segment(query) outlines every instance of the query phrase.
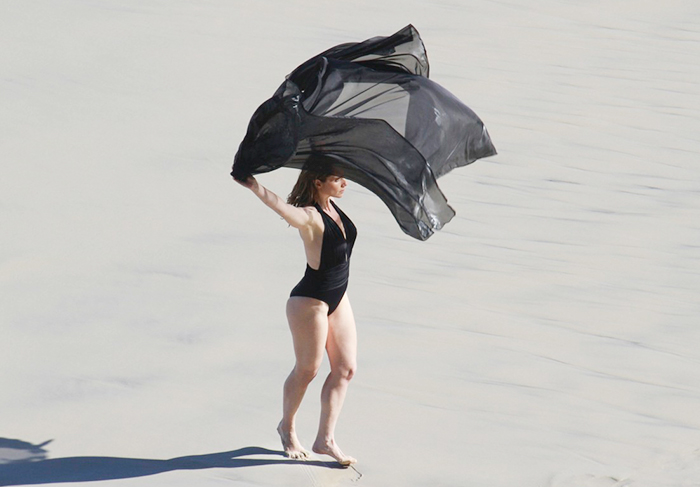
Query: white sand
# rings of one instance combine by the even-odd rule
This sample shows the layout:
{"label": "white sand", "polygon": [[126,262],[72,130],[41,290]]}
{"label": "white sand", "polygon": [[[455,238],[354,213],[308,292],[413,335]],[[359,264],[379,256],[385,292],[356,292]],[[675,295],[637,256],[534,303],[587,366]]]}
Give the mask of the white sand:
{"label": "white sand", "polygon": [[[380,0],[351,2],[274,1],[3,0],[0,5],[0,354],[0,458],[0,484],[89,480],[128,486],[292,486],[687,487],[700,485],[700,168],[700,64],[700,7],[693,1],[505,1],[501,2]],[[235,457],[225,452],[252,446],[280,450],[275,428],[280,416],[281,385],[294,360],[282,306],[304,268],[301,244],[295,232],[228,178],[228,169],[252,112],[299,62],[334,44],[392,33],[410,22],[420,30],[429,51],[432,78],[460,97],[484,119],[500,154],[454,172],[439,181],[458,217],[426,243],[404,236],[377,198],[354,185],[341,203],[359,227],[350,290],[360,332],[359,364],[336,435],[343,449],[360,460],[356,471],[331,469],[328,464],[251,466],[251,459],[284,460],[273,453]],[[309,447],[315,433],[321,379],[316,379],[298,417],[301,438]],[[25,468],[12,461],[24,452],[8,438],[35,444],[54,439],[33,457],[54,459]],[[286,195],[297,173],[285,169],[260,178],[269,188]],[[148,463],[186,456],[194,459]]]}

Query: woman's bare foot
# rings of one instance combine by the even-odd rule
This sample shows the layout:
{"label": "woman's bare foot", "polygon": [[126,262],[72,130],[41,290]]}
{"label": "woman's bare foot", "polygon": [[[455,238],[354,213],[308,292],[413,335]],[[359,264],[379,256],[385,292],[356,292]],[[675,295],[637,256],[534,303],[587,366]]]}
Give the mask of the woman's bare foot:
{"label": "woman's bare foot", "polygon": [[347,455],[345,455],[335,443],[333,439],[329,441],[325,441],[317,439],[312,448],[315,453],[328,455],[332,457],[342,465],[346,467],[357,463],[356,459]]}
{"label": "woman's bare foot", "polygon": [[303,460],[309,458],[309,453],[304,449],[293,431],[284,431],[282,427],[282,422],[280,422],[277,429],[281,439],[285,455],[290,458]]}

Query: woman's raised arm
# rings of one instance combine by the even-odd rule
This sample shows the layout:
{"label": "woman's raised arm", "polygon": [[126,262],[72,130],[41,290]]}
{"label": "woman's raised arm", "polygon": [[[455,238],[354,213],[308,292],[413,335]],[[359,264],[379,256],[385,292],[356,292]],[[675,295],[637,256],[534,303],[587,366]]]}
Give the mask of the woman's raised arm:
{"label": "woman's raised arm", "polygon": [[298,229],[311,225],[313,218],[313,214],[310,210],[297,207],[287,203],[280,197],[257,182],[255,178],[251,176],[245,181],[234,180],[243,186],[249,189],[265,204],[273,210],[292,226]]}

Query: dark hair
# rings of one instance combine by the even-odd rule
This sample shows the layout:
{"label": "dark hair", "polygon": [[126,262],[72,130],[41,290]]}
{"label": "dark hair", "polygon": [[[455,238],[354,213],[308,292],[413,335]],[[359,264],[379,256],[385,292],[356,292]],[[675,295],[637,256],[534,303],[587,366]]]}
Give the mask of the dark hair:
{"label": "dark hair", "polygon": [[287,203],[299,207],[310,206],[314,204],[317,194],[317,190],[314,183],[317,180],[325,182],[328,177],[336,173],[332,159],[326,156],[312,155],[306,162],[292,190],[287,199]]}

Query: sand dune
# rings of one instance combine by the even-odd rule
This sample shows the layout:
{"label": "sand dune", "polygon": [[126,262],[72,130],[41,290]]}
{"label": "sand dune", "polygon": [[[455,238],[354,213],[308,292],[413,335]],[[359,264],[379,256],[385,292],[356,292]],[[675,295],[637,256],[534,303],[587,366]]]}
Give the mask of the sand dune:
{"label": "sand dune", "polygon": [[[318,2],[3,0],[0,9],[0,157],[5,170],[0,182],[0,485],[93,481],[118,485],[440,486],[673,487],[698,485],[700,477],[700,330],[700,187],[699,152],[700,7],[686,1],[543,2],[402,1]],[[351,186],[341,204],[359,227],[350,290],[360,333],[359,365],[336,433],[343,450],[361,460],[355,469],[339,469],[321,456],[302,466],[281,457],[275,427],[280,415],[281,385],[294,360],[282,305],[305,267],[296,233],[229,179],[228,170],[251,113],[298,63],[334,44],[390,34],[412,22],[427,44],[432,76],[482,116],[500,154],[451,173],[439,182],[458,216],[426,243],[405,237],[377,197]],[[319,410],[317,379],[302,406],[299,423],[301,442],[312,442]],[[297,174],[282,169],[259,179],[273,190],[286,195]]]}

